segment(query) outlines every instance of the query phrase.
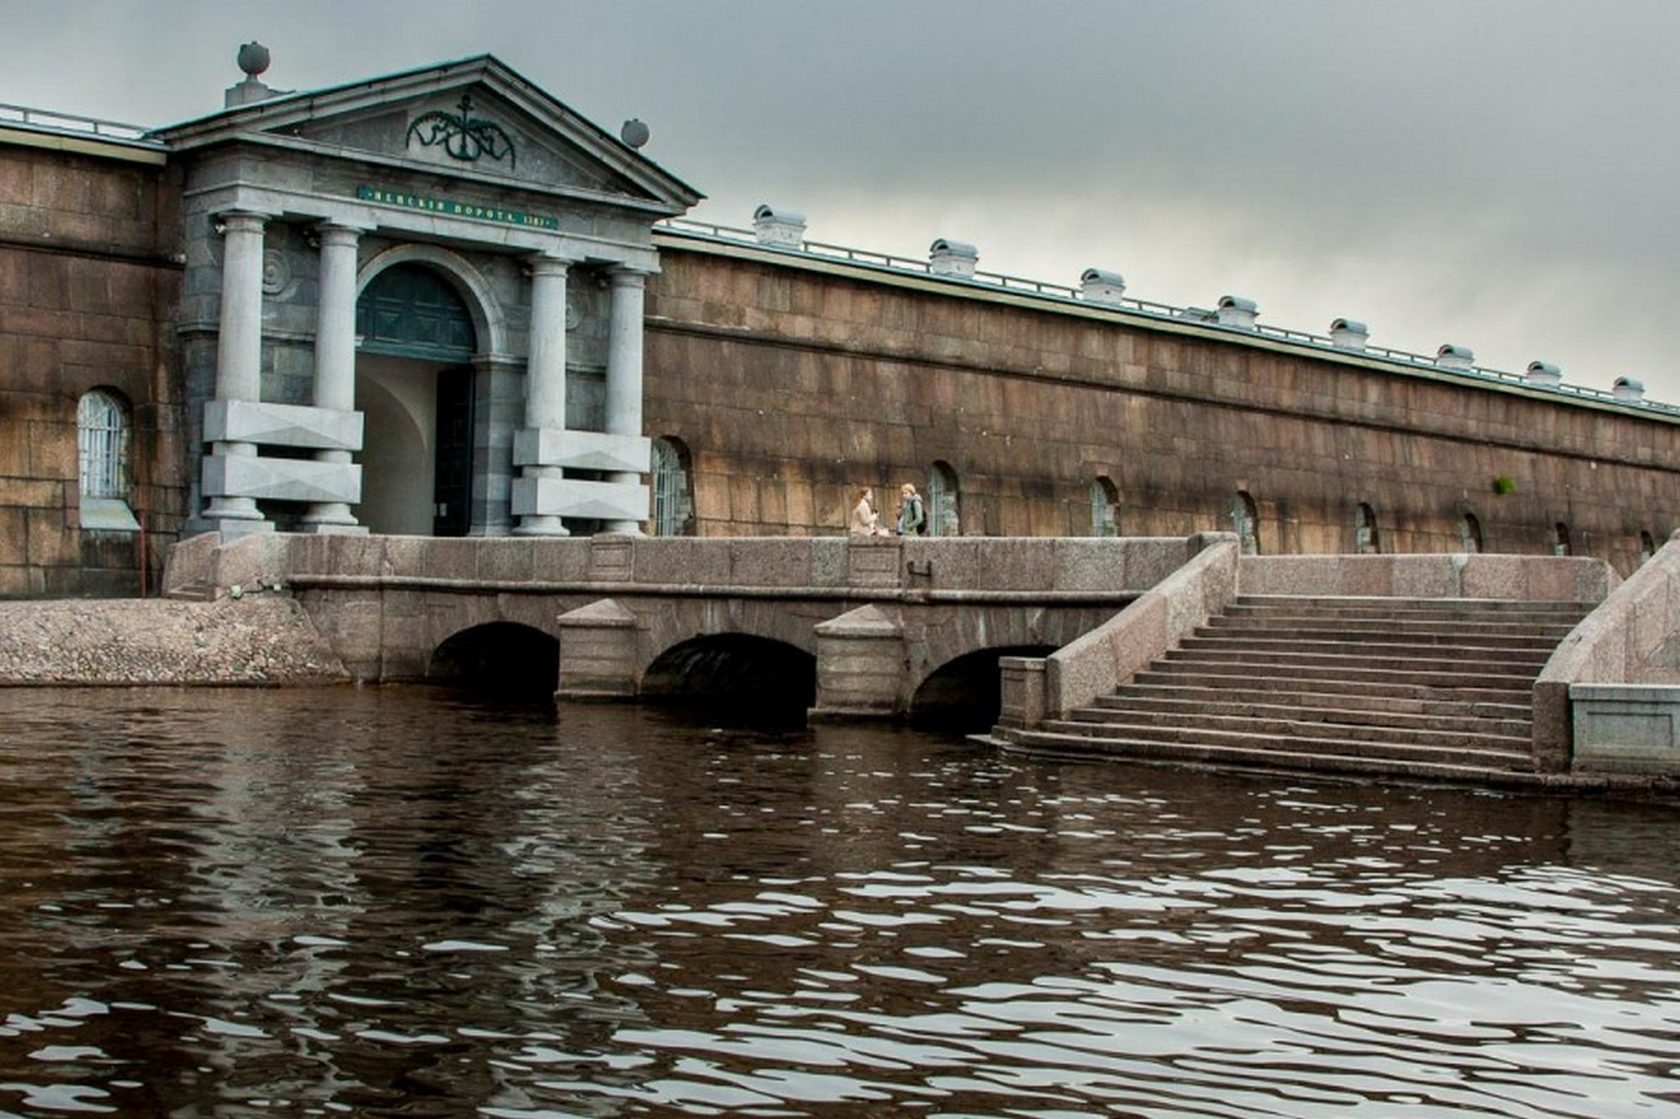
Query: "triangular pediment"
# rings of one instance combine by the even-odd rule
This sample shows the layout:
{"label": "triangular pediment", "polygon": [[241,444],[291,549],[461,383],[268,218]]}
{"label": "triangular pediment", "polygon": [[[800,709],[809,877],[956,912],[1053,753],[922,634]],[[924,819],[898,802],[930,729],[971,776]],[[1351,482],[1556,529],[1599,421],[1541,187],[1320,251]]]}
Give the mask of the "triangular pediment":
{"label": "triangular pediment", "polygon": [[324,90],[282,94],[153,133],[173,149],[186,150],[238,140],[276,143],[346,159],[366,158],[513,186],[623,199],[678,213],[692,206],[701,196],[677,178],[488,55]]}

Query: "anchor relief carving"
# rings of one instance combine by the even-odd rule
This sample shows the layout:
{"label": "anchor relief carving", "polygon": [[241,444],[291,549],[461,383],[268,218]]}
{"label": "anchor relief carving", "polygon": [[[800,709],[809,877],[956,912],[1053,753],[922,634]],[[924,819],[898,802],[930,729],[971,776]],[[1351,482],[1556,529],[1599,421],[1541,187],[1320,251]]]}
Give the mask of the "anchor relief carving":
{"label": "anchor relief carving", "polygon": [[407,141],[418,140],[422,147],[442,146],[445,152],[454,159],[473,163],[484,157],[499,162],[505,159],[512,170],[516,165],[516,153],[512,139],[500,126],[491,121],[473,116],[471,95],[464,93],[458,105],[459,114],[435,110],[420,115],[410,124],[406,136]]}

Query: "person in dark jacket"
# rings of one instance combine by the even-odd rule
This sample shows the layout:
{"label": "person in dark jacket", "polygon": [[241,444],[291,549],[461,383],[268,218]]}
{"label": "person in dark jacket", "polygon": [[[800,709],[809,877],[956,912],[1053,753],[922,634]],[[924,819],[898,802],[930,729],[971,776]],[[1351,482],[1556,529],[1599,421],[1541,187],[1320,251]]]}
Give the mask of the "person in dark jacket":
{"label": "person in dark jacket", "polygon": [[896,530],[899,535],[925,535],[927,531],[927,523],[923,501],[913,484],[905,482],[901,487],[901,499],[897,517]]}

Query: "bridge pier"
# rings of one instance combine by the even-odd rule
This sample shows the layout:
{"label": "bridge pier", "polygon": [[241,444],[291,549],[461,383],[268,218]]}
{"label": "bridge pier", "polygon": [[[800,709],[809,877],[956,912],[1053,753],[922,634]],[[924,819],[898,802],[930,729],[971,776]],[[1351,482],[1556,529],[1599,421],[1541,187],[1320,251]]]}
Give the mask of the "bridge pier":
{"label": "bridge pier", "polygon": [[635,614],[614,600],[604,599],[558,616],[560,652],[556,699],[571,700],[627,699],[637,695],[641,660],[638,619]]}
{"label": "bridge pier", "polygon": [[864,718],[891,718],[906,714],[902,694],[908,661],[901,610],[869,604],[816,625],[816,699],[807,716],[813,721]]}

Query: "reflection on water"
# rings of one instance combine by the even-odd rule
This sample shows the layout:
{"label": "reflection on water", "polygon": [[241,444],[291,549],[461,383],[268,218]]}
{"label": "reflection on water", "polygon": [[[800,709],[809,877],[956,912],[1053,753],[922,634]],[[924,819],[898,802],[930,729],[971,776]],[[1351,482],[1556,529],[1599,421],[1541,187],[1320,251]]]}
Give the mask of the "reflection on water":
{"label": "reflection on water", "polygon": [[950,738],[872,727],[729,732],[645,709],[593,706],[498,711],[419,689],[309,691],[9,691],[0,704],[0,1114],[43,1115],[560,1117],[653,1114],[1019,1116],[1630,1116],[1680,1113],[1680,901],[1676,815],[1668,807],[1240,778],[1186,770],[1058,765],[996,756]]}

